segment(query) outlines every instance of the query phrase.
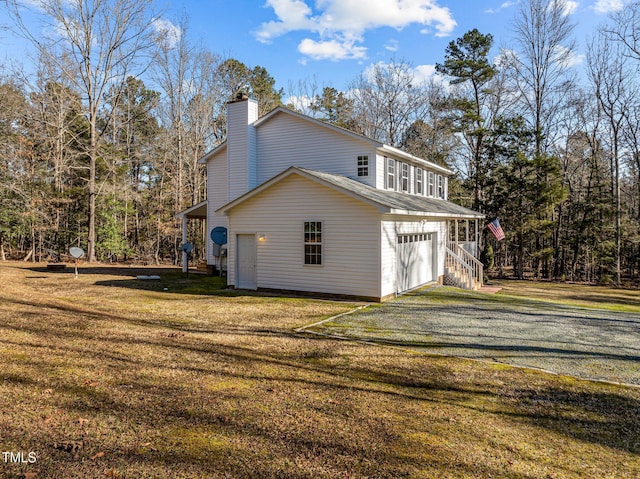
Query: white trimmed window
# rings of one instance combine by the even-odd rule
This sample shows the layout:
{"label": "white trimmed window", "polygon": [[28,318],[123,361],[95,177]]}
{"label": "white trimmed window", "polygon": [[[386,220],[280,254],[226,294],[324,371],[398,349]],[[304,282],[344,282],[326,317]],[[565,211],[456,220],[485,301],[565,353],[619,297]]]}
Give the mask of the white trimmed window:
{"label": "white trimmed window", "polygon": [[389,158],[385,158],[386,167],[385,184],[386,189],[395,189],[395,176],[396,164],[394,160]]}
{"label": "white trimmed window", "polygon": [[406,163],[401,163],[401,191],[405,192],[409,192],[409,174],[410,166]]}
{"label": "white trimmed window", "polygon": [[445,195],[444,178],[442,175],[438,175],[438,197],[444,199]]}
{"label": "white trimmed window", "polygon": [[322,238],[322,221],[304,221],[304,265],[323,265]]}
{"label": "white trimmed window", "polygon": [[419,195],[423,195],[424,193],[423,181],[424,175],[424,171],[422,168],[416,167],[415,172],[415,193]]}
{"label": "white trimmed window", "polygon": [[369,162],[368,155],[361,155],[357,157],[357,176],[360,177],[365,177],[369,176]]}
{"label": "white trimmed window", "polygon": [[428,190],[427,194],[430,198],[435,196],[435,180],[434,176],[435,176],[433,172],[429,171],[428,174]]}

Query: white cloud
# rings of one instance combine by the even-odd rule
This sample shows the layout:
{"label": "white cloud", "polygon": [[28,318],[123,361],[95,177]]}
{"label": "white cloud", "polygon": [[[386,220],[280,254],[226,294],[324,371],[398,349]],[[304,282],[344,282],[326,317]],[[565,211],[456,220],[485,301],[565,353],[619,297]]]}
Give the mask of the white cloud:
{"label": "white cloud", "polygon": [[273,8],[274,12],[279,20],[263,23],[260,30],[256,32],[258,40],[265,43],[269,42],[271,39],[285,34],[291,31],[302,30],[313,30],[314,24],[310,17],[312,13],[311,9],[303,0],[267,0],[266,6]]}
{"label": "white cloud", "polygon": [[[415,67],[411,67],[408,72],[411,76],[411,84],[417,86],[426,84],[432,80],[436,81],[437,83],[441,83],[445,82],[445,78],[436,72],[435,65],[427,64],[423,64]],[[370,64],[369,66],[364,69],[363,74],[365,78],[372,82],[375,82],[376,71],[385,70],[391,65],[380,60],[380,62]]]}
{"label": "white cloud", "polygon": [[309,108],[312,102],[313,102],[313,98],[306,95],[299,96],[291,95],[283,102],[287,105],[290,105],[299,111],[306,112]]}
{"label": "white cloud", "polygon": [[[383,27],[391,27],[399,30],[411,24],[417,24],[434,28],[436,36],[449,36],[457,24],[448,8],[440,6],[436,0],[316,0],[314,11],[305,0],[267,0],[265,6],[273,9],[278,19],[263,23],[255,35],[258,40],[266,43],[275,38],[294,31],[307,31],[319,35],[317,40],[306,38],[297,49],[303,53],[308,51],[314,54],[313,58],[332,58],[337,60],[345,58],[363,58],[367,48],[357,44],[363,42],[363,36],[367,31]],[[330,57],[331,51],[335,52],[336,57]]]}
{"label": "white cloud", "polygon": [[[569,68],[580,65],[585,61],[585,54],[579,54],[572,50],[570,50],[563,46],[558,45],[554,49],[553,60],[558,62],[562,67]],[[520,61],[519,57],[516,51],[511,49],[501,49],[499,53],[493,59],[494,64],[499,68],[507,68],[511,65],[515,64]]]}
{"label": "white cloud", "polygon": [[572,0],[550,0],[547,6],[547,10],[549,11],[557,9],[561,9],[564,16],[568,16],[574,14],[577,10],[579,6],[579,2]]}
{"label": "white cloud", "polygon": [[430,79],[435,77],[439,77],[435,69],[435,65],[425,64],[427,65],[420,65],[414,68],[414,80],[416,84],[422,84],[427,83]]}
{"label": "white cloud", "polygon": [[496,56],[494,57],[493,62],[496,67],[500,68],[504,67],[506,68],[516,60],[517,54],[515,50],[502,48]]}
{"label": "white cloud", "polygon": [[171,48],[175,47],[179,41],[183,33],[180,27],[165,19],[158,18],[152,21],[152,25],[158,35],[160,41],[164,43],[164,46]]}
{"label": "white cloud", "polygon": [[367,48],[355,45],[355,41],[351,40],[340,40],[316,41],[307,38],[302,41],[297,48],[299,52],[315,60],[331,60],[336,61],[348,59],[359,59],[366,58]]}
{"label": "white cloud", "polygon": [[624,2],[621,0],[597,0],[592,8],[599,14],[605,14],[614,13],[622,10],[624,6]]}
{"label": "white cloud", "polygon": [[564,0],[564,15],[566,16],[574,14],[578,8],[579,4],[579,2],[571,0]]}
{"label": "white cloud", "polygon": [[564,47],[559,45],[555,47],[555,56],[564,67],[568,68],[576,66],[582,64],[585,58],[585,54],[578,54],[574,51],[571,51]]}
{"label": "white cloud", "polygon": [[497,8],[490,8],[486,10],[485,9],[485,13],[493,14],[501,12],[503,10],[519,4],[519,1],[505,1]]}
{"label": "white cloud", "polygon": [[393,39],[390,39],[385,46],[385,49],[389,51],[394,52],[398,51],[399,47],[399,43],[397,40]]}

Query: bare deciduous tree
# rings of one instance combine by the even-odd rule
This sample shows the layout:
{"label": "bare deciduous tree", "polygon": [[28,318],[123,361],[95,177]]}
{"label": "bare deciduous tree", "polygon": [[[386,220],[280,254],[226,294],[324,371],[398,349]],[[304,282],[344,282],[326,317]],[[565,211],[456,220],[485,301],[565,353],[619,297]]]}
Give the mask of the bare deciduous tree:
{"label": "bare deciduous tree", "polygon": [[549,135],[553,130],[553,124],[563,104],[559,99],[570,86],[573,80],[570,75],[570,68],[574,60],[575,43],[572,38],[574,27],[563,0],[524,0],[520,5],[519,10],[514,20],[513,29],[518,50],[508,53],[505,57],[509,62],[524,105],[525,117],[528,118],[535,133],[535,151],[539,156],[551,141]]}
{"label": "bare deciduous tree", "polygon": [[591,43],[587,58],[588,75],[596,98],[603,114],[606,119],[607,129],[603,137],[608,138],[609,148],[611,152],[611,173],[612,195],[615,200],[616,246],[616,282],[620,285],[621,277],[621,216],[620,183],[621,144],[623,131],[628,111],[628,105],[634,103],[634,88],[630,83],[631,76],[627,64],[628,57],[625,56],[620,43],[611,41],[604,36]]}
{"label": "bare deciduous tree", "polygon": [[425,86],[417,81],[412,66],[407,62],[393,60],[389,63],[378,63],[362,73],[350,86],[350,95],[354,102],[354,114],[360,133],[392,146],[397,146],[401,143],[403,133],[417,120],[421,119],[425,116],[428,106],[428,98]]}
{"label": "bare deciduous tree", "polygon": [[640,2],[636,1],[626,5],[620,10],[612,15],[611,18],[613,25],[607,26],[601,29],[602,33],[608,38],[622,43],[626,48],[628,54],[638,60],[640,60]]}
{"label": "bare deciduous tree", "polygon": [[[108,116],[108,112],[102,111],[106,104],[106,96],[109,92],[117,97],[108,101],[110,105],[117,105],[117,98],[121,93],[114,85],[124,85],[126,76],[138,74],[146,69],[145,54],[152,45],[153,31],[149,0],[44,0],[36,3],[18,0],[7,0],[8,9],[18,32],[34,44],[43,58],[47,58],[56,65],[66,81],[81,93],[89,125],[89,142],[87,153],[89,159],[88,194],[89,198],[88,219],[87,259],[95,262],[96,224],[96,164],[100,155],[102,136],[97,120],[101,114]],[[24,20],[24,10],[28,10],[44,24],[36,30],[29,27]]]}

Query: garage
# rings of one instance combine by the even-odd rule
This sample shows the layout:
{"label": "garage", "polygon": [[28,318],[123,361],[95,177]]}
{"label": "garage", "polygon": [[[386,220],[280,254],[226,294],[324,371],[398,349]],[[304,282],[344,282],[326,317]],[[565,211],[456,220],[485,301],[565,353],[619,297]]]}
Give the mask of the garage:
{"label": "garage", "polygon": [[434,259],[435,247],[435,234],[431,233],[417,233],[413,234],[400,234],[397,236],[396,259],[396,292],[401,293],[435,280],[433,265],[438,263]]}

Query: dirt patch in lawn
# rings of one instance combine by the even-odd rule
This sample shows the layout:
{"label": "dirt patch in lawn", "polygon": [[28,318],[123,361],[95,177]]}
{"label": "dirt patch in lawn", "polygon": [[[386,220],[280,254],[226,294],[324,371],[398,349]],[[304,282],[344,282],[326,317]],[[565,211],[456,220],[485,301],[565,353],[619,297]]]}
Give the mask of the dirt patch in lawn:
{"label": "dirt patch in lawn", "polygon": [[293,329],[352,309],[355,304],[242,294],[222,297],[199,276],[186,283],[179,275],[158,286],[137,287],[123,269],[82,270],[76,281],[71,274],[32,269],[21,263],[0,263],[0,450],[13,453],[0,458],[0,478],[309,478],[488,477],[529,478],[640,477],[639,390],[596,384],[514,369],[298,334]]}

